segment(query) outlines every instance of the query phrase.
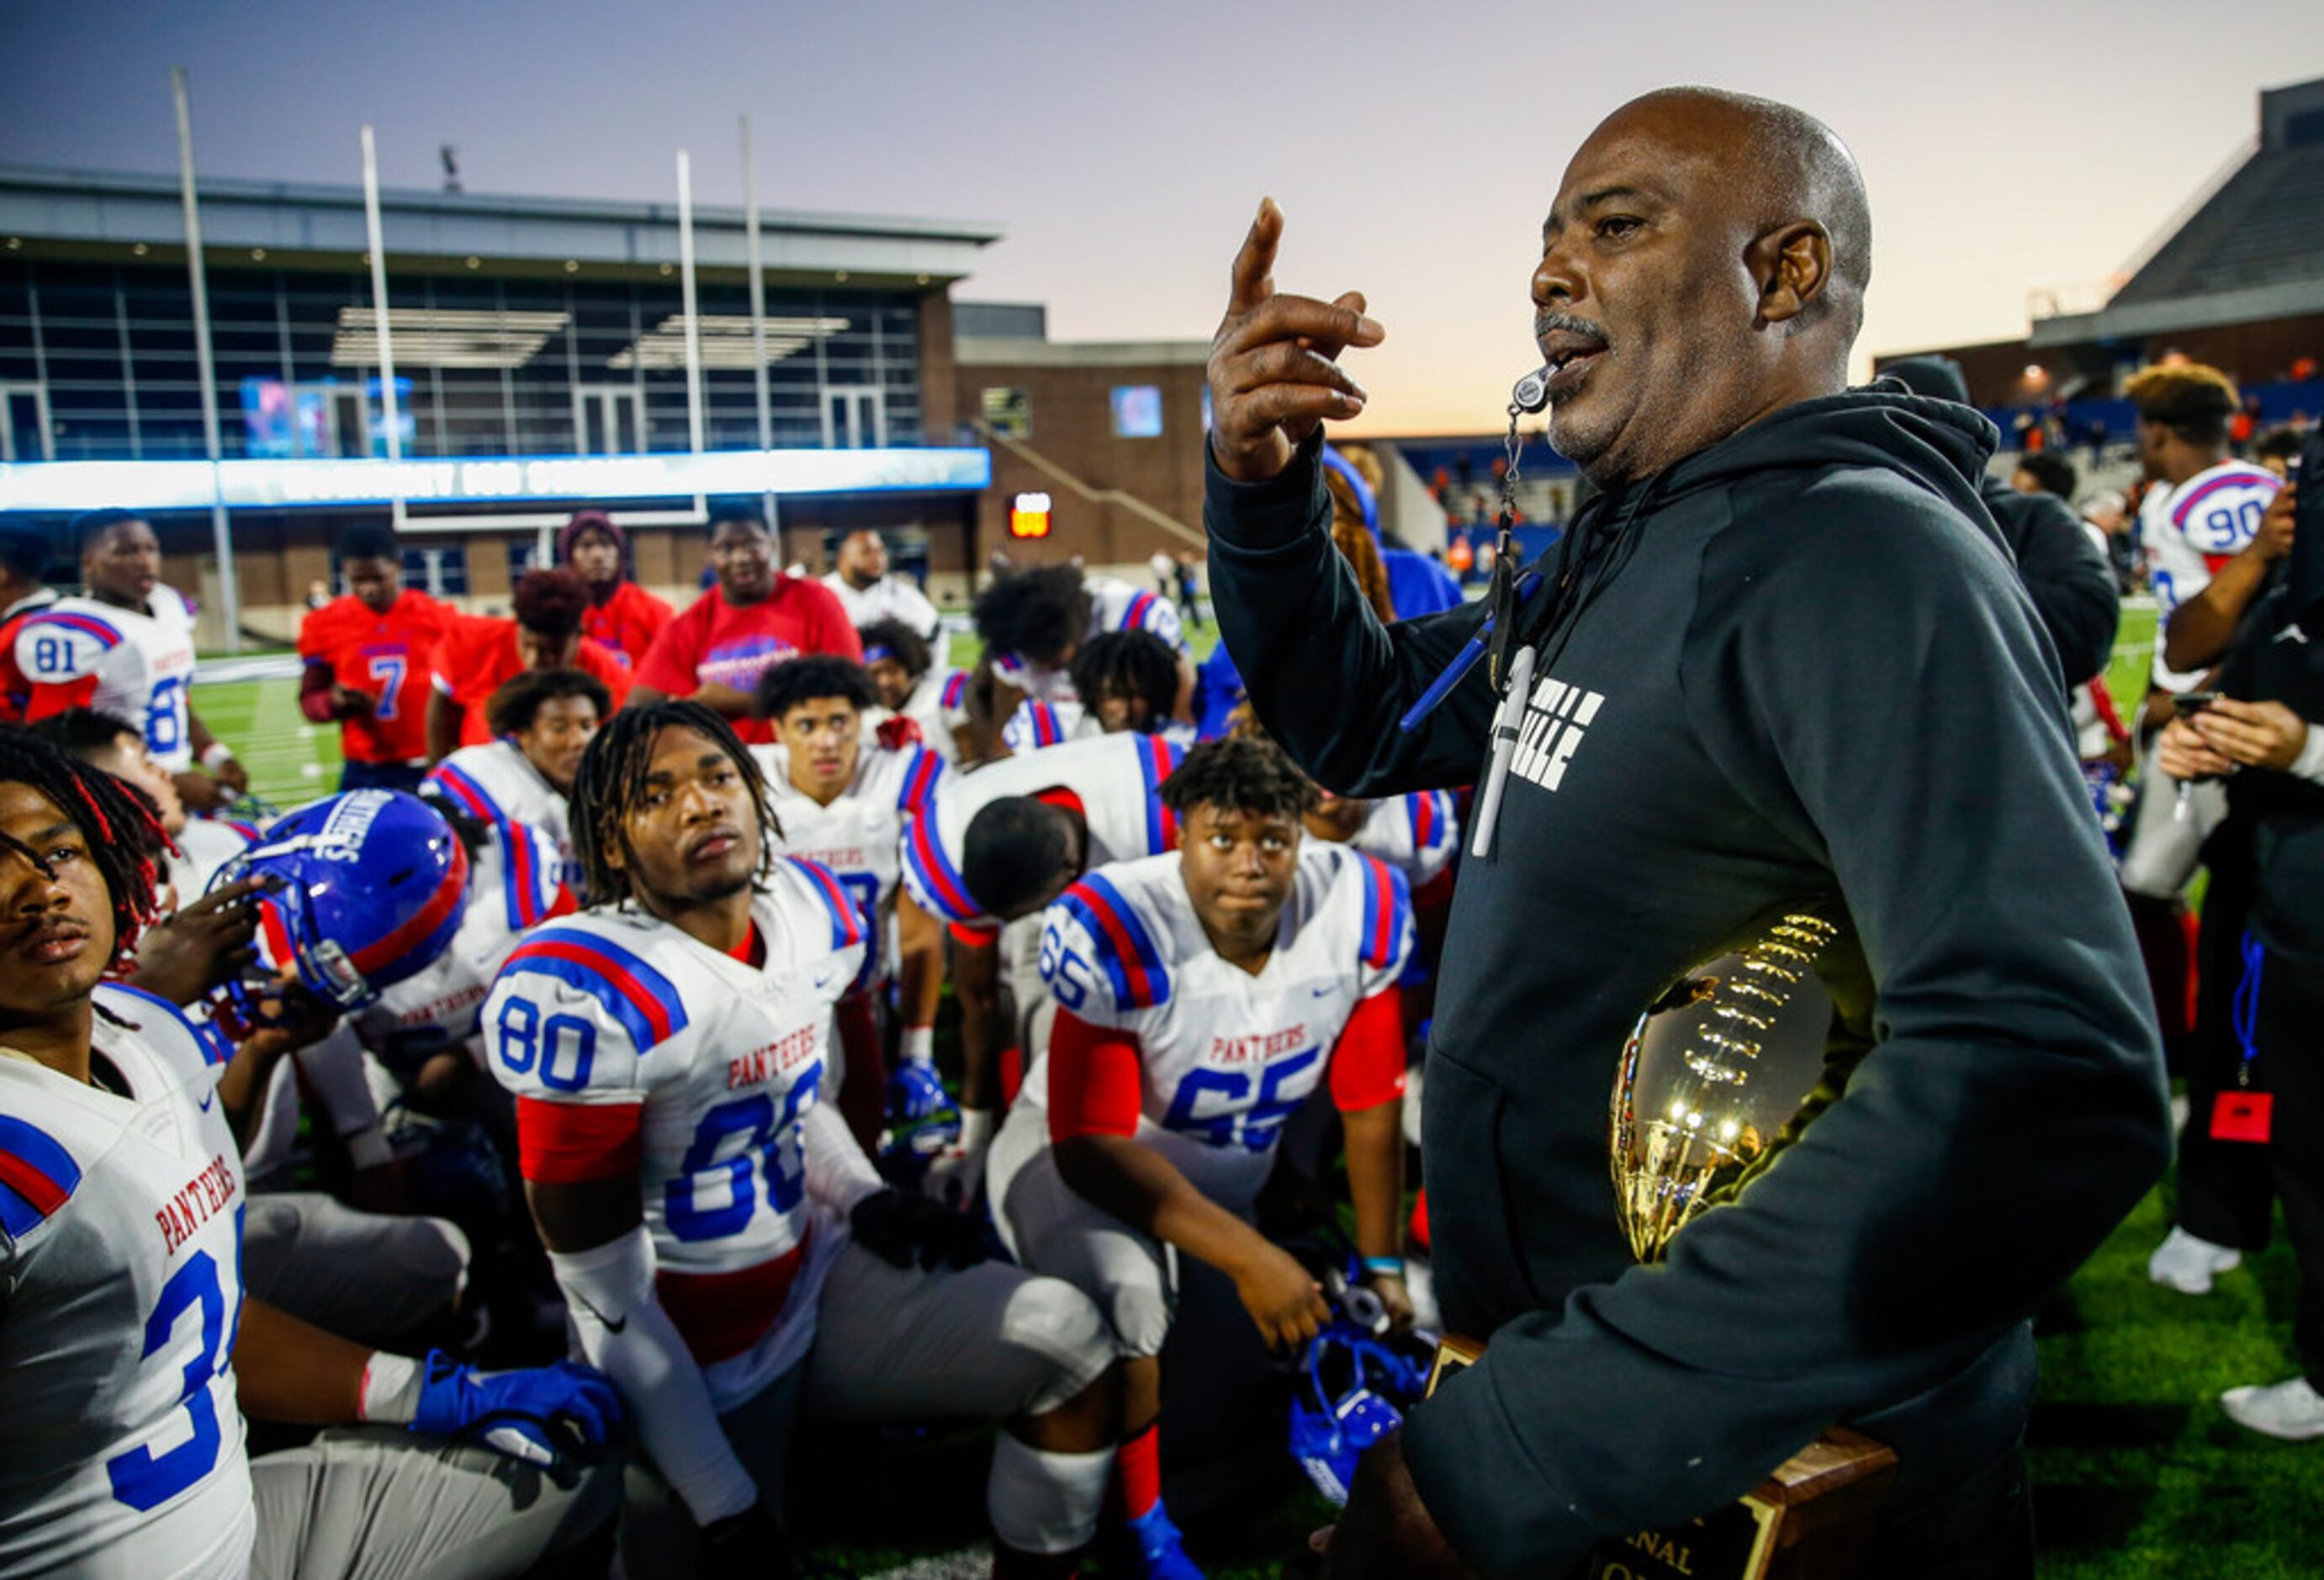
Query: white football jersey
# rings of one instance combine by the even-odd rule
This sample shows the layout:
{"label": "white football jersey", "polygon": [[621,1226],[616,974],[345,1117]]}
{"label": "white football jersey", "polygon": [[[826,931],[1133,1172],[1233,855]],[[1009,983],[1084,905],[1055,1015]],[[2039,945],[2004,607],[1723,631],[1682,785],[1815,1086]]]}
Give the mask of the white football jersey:
{"label": "white football jersey", "polygon": [[88,597],[65,597],[25,617],[18,628],[12,659],[27,681],[35,686],[79,686],[88,690],[80,704],[117,716],[143,728],[149,753],[166,772],[189,771],[193,763],[188,692],[196,668],[191,611],[175,590],[157,583],[147,603],[149,613],[135,612]]}
{"label": "white football jersey", "polygon": [[859,748],[854,775],[847,790],[825,807],[796,788],[789,777],[788,750],[779,744],[752,747],[768,778],[772,807],[781,831],[779,850],[830,869],[871,926],[866,982],[884,981],[892,972],[894,963],[884,945],[890,933],[900,878],[904,830],[926,810],[945,772],[941,757],[919,744],[897,753],[877,748]]}
{"label": "white football jersey", "polygon": [[[2166,624],[2173,609],[2202,590],[2221,566],[2252,542],[2265,510],[2282,484],[2273,473],[2240,461],[2229,460],[2209,468],[2173,487],[2150,487],[2140,507],[2141,531],[2161,622]],[[2153,666],[2154,684],[2175,692],[2194,687],[2200,673],[2173,671],[2163,661],[2162,642],[2157,642]]]}
{"label": "white football jersey", "polygon": [[752,910],[767,957],[759,967],[708,948],[675,926],[628,907],[595,909],[529,933],[503,966],[483,1012],[490,1069],[515,1096],[524,1173],[534,1180],[604,1177],[592,1160],[614,1156],[637,1172],[658,1265],[657,1294],[702,1369],[718,1409],[733,1409],[805,1356],[814,1337],[816,1298],[846,1232],[807,1191],[816,1148],[842,1148],[863,1173],[871,1172],[831,1109],[815,1116],[824,1068],[836,1058],[833,1006],[853,984],[865,956],[865,926],[831,872],[786,856]]}
{"label": "white football jersey", "polygon": [[[1303,841],[1293,892],[1285,908],[1274,952],[1256,977],[1218,956],[1185,889],[1179,852],[1091,871],[1046,912],[1040,970],[1060,1008],[1088,1025],[1127,1032],[1139,1049],[1140,1088],[1136,1139],[1158,1150],[1210,1196],[1247,1203],[1265,1180],[1282,1124],[1323,1082],[1342,1032],[1360,1003],[1397,982],[1414,941],[1409,895],[1403,876],[1382,862],[1341,845]],[[1021,1100],[1047,1104],[1049,1079],[1046,1058],[1028,1074]]]}
{"label": "white football jersey", "polygon": [[1449,792],[1431,790],[1375,800],[1363,823],[1348,844],[1352,848],[1379,857],[1401,873],[1413,891],[1422,888],[1447,868],[1459,847],[1459,829],[1454,799]]}
{"label": "white football jersey", "polygon": [[521,823],[548,835],[557,849],[560,880],[578,896],[586,886],[572,845],[568,802],[512,741],[497,740],[456,750],[428,773],[422,792],[439,795],[471,816],[493,824]]}
{"label": "white football jersey", "polygon": [[252,1492],[231,1361],[242,1306],[239,1248],[244,1177],[236,1147],[214,1089],[225,1047],[167,1003],[132,988],[99,987],[93,1044],[128,1095],[76,1082],[19,1056],[0,1054],[0,1572],[138,1580],[155,1575],[243,1575],[255,1530]]}
{"label": "white football jersey", "polygon": [[[1114,631],[1144,630],[1158,637],[1183,653],[1187,646],[1178,611],[1170,601],[1122,578],[1093,575],[1084,580],[1091,608],[1084,639]],[[1041,667],[1014,653],[995,653],[992,667],[995,674],[1029,697],[1049,702],[1078,701],[1078,694],[1066,670]]]}
{"label": "white football jersey", "polygon": [[932,813],[916,818],[905,839],[905,881],[917,902],[931,914],[952,923],[989,929],[994,926],[971,897],[960,874],[966,827],[984,805],[1010,796],[1046,796],[1078,807],[1088,829],[1087,866],[1162,853],[1176,846],[1176,816],[1160,801],[1159,788],[1183,757],[1181,750],[1160,737],[1124,734],[1103,735],[993,762],[972,772],[945,777],[935,796]]}
{"label": "white football jersey", "polygon": [[[1024,699],[1003,725],[1001,739],[1012,753],[1022,753],[1071,742],[1095,738],[1107,733],[1098,716],[1079,701],[1050,703],[1029,698]],[[1182,750],[1192,748],[1200,739],[1195,725],[1170,718],[1155,734]]]}
{"label": "white football jersey", "polygon": [[202,899],[219,869],[249,848],[259,837],[258,830],[251,824],[218,818],[189,818],[173,841],[178,850],[168,858],[165,891],[161,896],[166,915]]}
{"label": "white football jersey", "polygon": [[822,584],[836,596],[851,624],[859,628],[891,618],[925,638],[935,641],[941,627],[941,613],[912,582],[891,574],[881,578],[868,588],[858,589],[835,569],[821,578]]}

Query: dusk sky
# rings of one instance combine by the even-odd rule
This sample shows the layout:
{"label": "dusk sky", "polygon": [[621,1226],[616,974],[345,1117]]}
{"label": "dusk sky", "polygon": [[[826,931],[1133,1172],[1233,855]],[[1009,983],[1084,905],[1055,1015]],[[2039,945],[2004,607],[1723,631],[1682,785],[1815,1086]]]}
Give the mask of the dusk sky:
{"label": "dusk sky", "polygon": [[389,185],[435,186],[438,144],[456,143],[470,192],[668,199],[677,147],[692,150],[698,201],[740,202],[736,115],[753,116],[764,205],[980,219],[1008,229],[956,297],[1047,302],[1055,339],[1207,339],[1222,305],[1227,263],[1260,195],[1274,193],[1289,217],[1278,285],[1321,294],[1363,289],[1389,340],[1349,364],[1374,397],[1360,428],[1390,434],[1497,430],[1509,382],[1533,364],[1526,291],[1542,217],[1567,157],[1599,118],[1638,91],[1702,81],[1794,102],[1833,125],[1862,162],[1876,216],[1875,279],[1858,355],[2022,334],[2032,289],[2097,290],[2255,133],[2256,90],[2324,74],[2316,0],[2244,0],[2213,10],[2154,1],[1757,9],[1686,0],[1573,8],[1494,1],[1323,5],[881,3],[809,6],[709,0],[408,0],[391,5],[0,0],[0,163],[161,171],[175,169],[168,67],[189,68],[199,168],[212,176],[346,182],[359,180],[358,128],[375,124]]}

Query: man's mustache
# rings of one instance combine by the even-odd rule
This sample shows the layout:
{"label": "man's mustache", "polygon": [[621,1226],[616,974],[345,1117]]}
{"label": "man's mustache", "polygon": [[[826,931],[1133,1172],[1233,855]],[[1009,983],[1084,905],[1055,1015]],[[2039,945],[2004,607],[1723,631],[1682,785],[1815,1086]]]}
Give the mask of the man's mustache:
{"label": "man's mustache", "polygon": [[1561,312],[1537,312],[1534,319],[1534,333],[1536,339],[1554,332],[1561,331],[1585,336],[1602,341],[1609,338],[1602,327],[1594,321],[1580,316]]}

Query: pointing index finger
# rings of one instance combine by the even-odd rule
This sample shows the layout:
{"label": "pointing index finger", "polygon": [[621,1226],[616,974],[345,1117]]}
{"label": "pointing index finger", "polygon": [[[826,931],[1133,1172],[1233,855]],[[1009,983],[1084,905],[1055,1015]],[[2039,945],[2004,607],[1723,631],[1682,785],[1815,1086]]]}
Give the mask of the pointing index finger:
{"label": "pointing index finger", "polygon": [[1273,294],[1271,271],[1284,226],[1283,213],[1270,196],[1264,199],[1232,265],[1230,311],[1239,313],[1252,310]]}

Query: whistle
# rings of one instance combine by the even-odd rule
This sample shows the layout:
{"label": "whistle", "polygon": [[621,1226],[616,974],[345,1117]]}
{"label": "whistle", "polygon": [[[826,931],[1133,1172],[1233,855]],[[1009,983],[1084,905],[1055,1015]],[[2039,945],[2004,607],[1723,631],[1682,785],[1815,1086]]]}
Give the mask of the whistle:
{"label": "whistle", "polygon": [[1550,402],[1547,387],[1552,370],[1546,366],[1523,376],[1512,388],[1511,405],[1517,411],[1526,414],[1536,414],[1546,408]]}

